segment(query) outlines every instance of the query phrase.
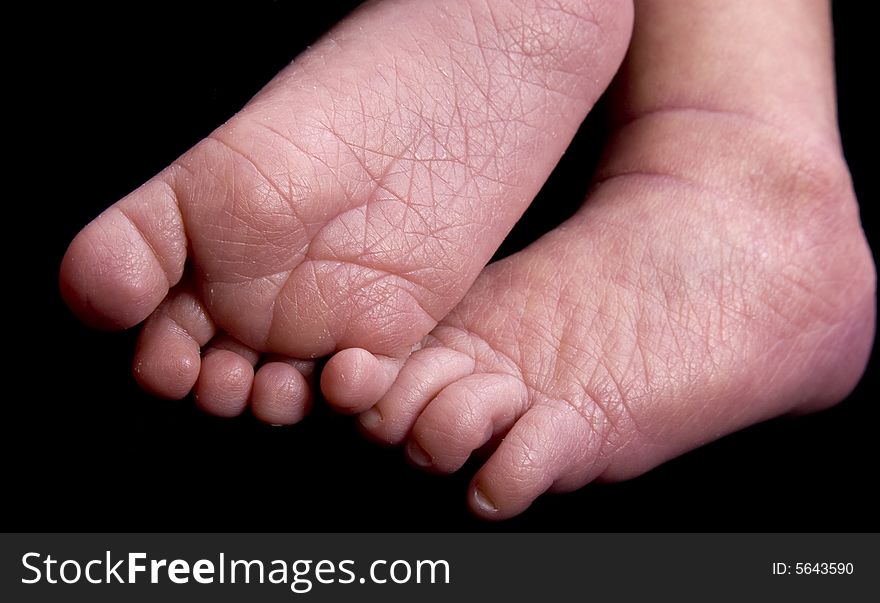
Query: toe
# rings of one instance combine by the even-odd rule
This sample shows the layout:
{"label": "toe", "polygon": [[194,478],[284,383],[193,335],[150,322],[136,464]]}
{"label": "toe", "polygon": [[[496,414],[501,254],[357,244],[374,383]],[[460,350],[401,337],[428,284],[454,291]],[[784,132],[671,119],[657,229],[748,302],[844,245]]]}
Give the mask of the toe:
{"label": "toe", "polygon": [[486,519],[506,519],[524,511],[535,499],[559,481],[572,482],[576,476],[580,485],[589,481],[599,472],[595,462],[599,457],[599,438],[577,411],[570,407],[560,408],[541,405],[533,407],[518,420],[494,453],[473,479],[469,492],[469,505],[476,514]]}
{"label": "toe", "polygon": [[262,365],[256,373],[251,394],[251,406],[253,414],[261,421],[275,425],[291,425],[300,421],[309,411],[313,400],[312,389],[307,379],[309,367],[302,369],[296,365],[300,361],[271,361]]}
{"label": "toe", "polygon": [[175,197],[170,186],[155,178],[104,212],[82,230],[70,245],[63,259],[60,276],[60,288],[65,301],[80,319],[94,327],[114,329],[131,327],[148,317],[182,276],[187,244],[182,221]]}
{"label": "toe", "polygon": [[180,287],[171,294],[149,318],[141,331],[135,356],[133,370],[135,378],[141,387],[150,393],[159,397],[171,399],[181,399],[189,393],[198,378],[201,362],[200,348],[214,335],[215,327],[198,299],[188,288]]}
{"label": "toe", "polygon": [[472,373],[474,368],[474,361],[469,355],[444,347],[428,347],[413,353],[407,360],[390,389],[375,406],[360,417],[360,425],[372,438],[391,444],[398,444],[409,434],[419,414],[437,394],[450,384]]}
{"label": "toe", "polygon": [[201,363],[201,370],[195,386],[195,397],[197,405],[206,412],[220,417],[232,417],[240,415],[246,407],[249,399],[254,381],[254,363],[247,356],[225,349],[212,347],[205,353]]}
{"label": "toe", "polygon": [[375,355],[363,349],[351,348],[339,352],[330,359],[321,374],[321,390],[328,402],[340,412],[353,413],[363,412],[373,406],[389,389],[403,362],[396,359]]}
{"label": "toe", "polygon": [[473,451],[489,441],[493,436],[506,433],[527,408],[528,397],[526,388],[522,381],[512,376],[498,373],[482,373],[468,376],[443,389],[430,403],[417,419],[407,449],[409,457],[415,464],[443,473],[456,471],[463,465]]}

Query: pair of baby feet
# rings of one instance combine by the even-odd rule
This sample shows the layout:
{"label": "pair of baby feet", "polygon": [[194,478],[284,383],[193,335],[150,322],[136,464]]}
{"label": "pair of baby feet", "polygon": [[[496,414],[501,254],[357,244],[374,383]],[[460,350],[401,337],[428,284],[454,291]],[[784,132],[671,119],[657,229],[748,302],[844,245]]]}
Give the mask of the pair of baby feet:
{"label": "pair of baby feet", "polygon": [[[875,276],[836,132],[827,6],[734,1],[722,7],[660,2],[631,5],[619,1],[431,2],[384,0],[363,6],[288,67],[237,115],[150,181],[100,215],[77,236],[62,262],[61,291],[76,315],[95,327],[124,328],[143,322],[134,371],[141,386],[161,397],[183,398],[192,390],[203,410],[230,417],[248,408],[267,423],[299,422],[312,402],[316,358],[332,355],[319,378],[327,402],[358,417],[365,432],[381,442],[404,444],[413,463],[436,472],[455,472],[478,447],[495,448],[468,491],[471,508],[482,517],[503,518],[519,513],[543,492],[575,489],[594,479],[624,479],[738,428],[786,412],[815,410],[837,402],[854,386],[864,368],[873,337]],[[493,253],[541,187],[585,116],[614,76],[612,135],[588,198],[572,218],[522,251],[484,268]]]}

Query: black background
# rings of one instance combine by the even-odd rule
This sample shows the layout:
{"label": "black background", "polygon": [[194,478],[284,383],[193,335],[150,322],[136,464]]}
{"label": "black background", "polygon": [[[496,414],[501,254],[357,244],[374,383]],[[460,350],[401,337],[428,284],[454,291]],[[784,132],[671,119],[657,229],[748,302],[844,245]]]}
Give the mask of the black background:
{"label": "black background", "polygon": [[[6,28],[24,38],[7,52],[5,198],[8,270],[5,275],[4,411],[1,421],[3,530],[371,531],[378,530],[703,531],[876,531],[877,425],[876,358],[855,393],[837,408],[814,416],[778,419],[725,438],[627,483],[591,485],[573,494],[544,497],[522,516],[498,525],[471,519],[465,507],[466,487],[475,465],[447,478],[424,475],[406,465],[400,450],[381,449],[360,439],[351,420],[320,408],[300,425],[284,429],[265,427],[248,416],[229,421],[203,416],[190,402],[157,401],[138,391],[129,372],[135,332],[110,334],[88,331],[67,312],[57,292],[57,268],[68,241],[98,212],[154,174],[232,114],[274,74],[356,2],[323,2],[304,13],[301,2],[179,8],[127,3],[117,10],[38,5],[31,14],[5,18]],[[860,3],[840,2],[835,6],[841,129],[870,241],[876,247],[873,129],[867,98],[877,53]],[[505,248],[508,253],[566,217],[584,196],[583,167],[595,160],[602,122],[587,121],[578,139]]]}

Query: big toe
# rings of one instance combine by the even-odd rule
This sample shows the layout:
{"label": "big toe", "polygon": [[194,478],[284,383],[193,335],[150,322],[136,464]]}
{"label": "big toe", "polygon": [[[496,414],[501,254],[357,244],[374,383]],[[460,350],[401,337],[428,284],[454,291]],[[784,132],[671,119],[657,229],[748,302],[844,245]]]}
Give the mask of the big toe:
{"label": "big toe", "polygon": [[536,405],[529,409],[514,425],[496,450],[474,478],[469,493],[469,505],[473,512],[486,519],[499,520],[509,518],[523,512],[537,497],[551,489],[570,490],[583,485],[600,475],[602,467],[599,454],[600,440],[572,406],[566,406],[561,409],[546,405]]}
{"label": "big toe", "polygon": [[81,231],[69,246],[62,262],[60,277],[61,293],[72,311],[84,322],[95,327],[109,329],[127,328],[142,321],[153,312],[181,276],[186,255],[186,240],[181,217],[172,188],[157,177],[132,193],[101,214]]}

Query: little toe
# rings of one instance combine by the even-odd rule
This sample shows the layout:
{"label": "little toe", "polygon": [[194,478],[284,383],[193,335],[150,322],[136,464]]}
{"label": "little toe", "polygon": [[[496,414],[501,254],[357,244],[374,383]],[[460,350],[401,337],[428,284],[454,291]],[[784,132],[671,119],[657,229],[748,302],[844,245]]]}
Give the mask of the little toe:
{"label": "little toe", "polygon": [[465,463],[473,451],[489,441],[493,436],[506,433],[527,408],[528,393],[522,381],[510,375],[498,373],[479,373],[465,377],[444,388],[429,404],[417,419],[407,446],[407,454],[414,463],[427,469],[443,473],[455,472]]}
{"label": "little toe", "polygon": [[[201,370],[195,386],[195,399],[198,406],[210,414],[222,417],[234,417],[240,415],[245,409],[250,398],[254,380],[254,366],[256,359],[246,350],[242,350],[243,354],[220,347],[214,347],[214,343],[204,355],[201,362]],[[221,345],[231,345],[225,340],[220,342]]]}
{"label": "little toe", "polygon": [[376,355],[359,348],[349,348],[339,352],[330,359],[322,371],[320,383],[323,395],[331,405],[340,412],[351,413],[359,413],[371,408],[389,389],[404,361]]}
{"label": "little toe", "polygon": [[562,409],[544,405],[535,405],[519,419],[490,458],[476,475],[469,490],[469,505],[473,512],[486,519],[505,519],[521,513],[539,496],[561,481],[585,483],[596,477],[599,472],[596,461],[599,457],[599,439],[583,418],[571,406]]}
{"label": "little toe", "polygon": [[75,314],[86,323],[97,328],[116,329],[131,327],[148,317],[182,276],[187,246],[182,220],[175,196],[170,186],[156,177],[105,211],[83,229],[72,242],[63,258],[60,275],[61,295]]}
{"label": "little toe", "polygon": [[390,444],[398,444],[409,434],[419,415],[432,399],[449,385],[471,374],[474,369],[474,361],[470,356],[446,347],[426,347],[412,354],[408,359],[391,387],[375,407],[362,414],[359,420],[361,426],[371,438]]}
{"label": "little toe", "polygon": [[312,389],[308,381],[309,373],[308,367],[300,368],[296,360],[287,361],[273,360],[262,365],[256,373],[251,394],[251,408],[255,417],[264,422],[275,425],[291,425],[300,421],[309,411],[313,402]]}
{"label": "little toe", "polygon": [[140,333],[133,364],[133,372],[136,380],[143,389],[156,396],[169,399],[182,399],[190,392],[199,375],[201,363],[201,347],[209,341],[215,332],[215,327],[198,299],[188,288],[178,287],[147,320]]}

